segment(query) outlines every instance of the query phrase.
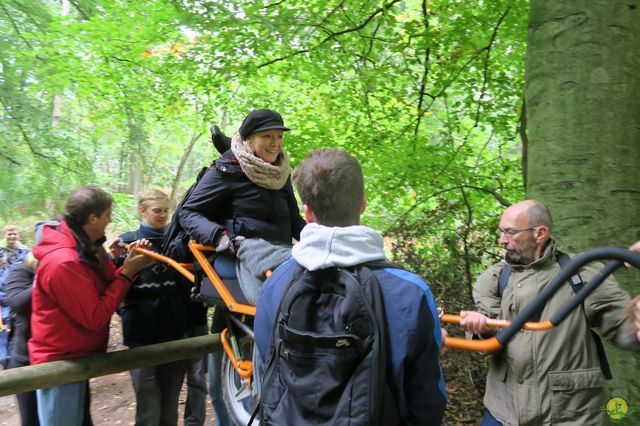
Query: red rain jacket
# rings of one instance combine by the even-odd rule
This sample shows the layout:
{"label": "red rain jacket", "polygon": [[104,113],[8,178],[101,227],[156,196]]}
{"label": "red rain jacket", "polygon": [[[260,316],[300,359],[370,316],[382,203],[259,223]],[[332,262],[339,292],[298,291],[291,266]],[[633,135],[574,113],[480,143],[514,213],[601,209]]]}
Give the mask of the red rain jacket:
{"label": "red rain jacket", "polygon": [[42,240],[33,250],[33,254],[39,261],[33,291],[31,324],[32,336],[28,344],[31,364],[68,359],[105,352],[107,347],[110,319],[130,287],[130,283],[119,275],[119,272],[105,253],[106,264],[102,269],[97,262],[85,258],[78,250],[75,239],[66,223],[62,222],[59,228],[45,227]]}

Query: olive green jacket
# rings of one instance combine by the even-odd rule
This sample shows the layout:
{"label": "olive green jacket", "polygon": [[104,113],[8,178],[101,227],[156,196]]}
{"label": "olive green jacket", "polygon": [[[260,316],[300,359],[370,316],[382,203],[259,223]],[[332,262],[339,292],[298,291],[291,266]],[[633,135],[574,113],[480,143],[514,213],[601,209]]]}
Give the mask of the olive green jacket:
{"label": "olive green jacket", "polygon": [[[605,380],[601,371],[596,346],[588,326],[595,328],[600,336],[625,349],[640,350],[640,345],[636,340],[630,320],[626,319],[625,308],[630,299],[628,294],[621,289],[614,277],[610,276],[586,298],[582,308],[578,307],[557,327],[548,331],[521,331],[500,351],[491,356],[484,402],[487,409],[504,425],[607,425]],[[550,240],[541,259],[527,266],[513,265],[507,286],[501,299],[498,287],[498,277],[504,261],[490,267],[478,277],[473,293],[478,311],[492,318],[512,320],[545,286],[561,269],[556,259],[554,242]],[[547,302],[539,317],[529,321],[548,320],[575,295],[568,282]],[[589,282],[603,266],[599,264],[591,264],[581,269],[580,274],[585,283]]]}

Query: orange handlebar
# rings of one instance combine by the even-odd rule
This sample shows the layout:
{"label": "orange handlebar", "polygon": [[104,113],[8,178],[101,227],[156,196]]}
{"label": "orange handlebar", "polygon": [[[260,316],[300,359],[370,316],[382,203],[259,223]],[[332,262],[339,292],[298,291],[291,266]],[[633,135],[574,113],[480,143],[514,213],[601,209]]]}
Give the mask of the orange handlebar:
{"label": "orange handlebar", "polygon": [[[216,249],[211,246],[204,245],[191,240],[189,243],[189,247],[194,256],[211,282],[229,310],[233,312],[255,316],[256,309],[255,306],[242,304],[236,301],[203,252],[212,252]],[[154,259],[167,264],[173,267],[191,282],[195,284],[195,275],[188,269],[191,265],[178,262],[171,258],[152,251],[140,248],[133,249]],[[128,244],[125,248],[129,249]]]}
{"label": "orange handlebar", "polygon": [[[485,352],[493,352],[501,348],[501,345],[495,336],[487,339],[475,340],[452,337],[447,336],[444,341],[444,346],[457,349]],[[548,330],[554,327],[550,320],[541,322],[528,322],[524,324],[523,328],[527,330],[536,331]],[[442,314],[440,318],[442,323],[450,323],[459,324],[461,320],[460,315]],[[486,324],[491,327],[504,328],[509,326],[512,322],[505,320],[489,319]]]}
{"label": "orange handlebar", "polygon": [[[534,331],[541,331],[548,330],[554,327],[550,321],[544,321],[542,322],[528,322],[524,324],[523,329]],[[506,320],[489,319],[486,324],[491,327],[503,328],[508,327],[511,323],[510,321]],[[461,319],[459,315],[444,314],[440,318],[441,322],[459,324]]]}
{"label": "orange handlebar", "polygon": [[174,268],[184,276],[192,283],[195,281],[194,274],[187,269],[187,264],[180,263],[171,258],[162,255],[158,253],[154,252],[150,250],[139,248],[135,248],[134,250],[154,259],[167,264]]}
{"label": "orange handlebar", "polygon": [[451,337],[447,337],[444,341],[444,345],[451,348],[467,350],[474,351],[489,352],[493,352],[501,348],[499,341],[494,337],[488,339],[478,340],[474,340],[461,338]]}

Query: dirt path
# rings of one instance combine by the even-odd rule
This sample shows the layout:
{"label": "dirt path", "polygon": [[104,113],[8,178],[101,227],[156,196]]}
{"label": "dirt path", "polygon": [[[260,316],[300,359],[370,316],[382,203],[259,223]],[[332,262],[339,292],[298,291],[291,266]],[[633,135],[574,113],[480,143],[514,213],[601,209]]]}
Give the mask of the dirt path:
{"label": "dirt path", "polygon": [[[91,412],[93,421],[96,426],[109,425],[135,425],[135,399],[128,371],[116,374],[90,379],[91,397]],[[0,397],[0,426],[13,426],[20,425],[20,418],[15,396]],[[119,318],[116,314],[111,321],[111,336],[108,351],[126,349],[121,342],[121,330]],[[184,402],[186,397],[186,385],[183,385],[179,407],[179,425],[183,425]],[[210,402],[207,400],[207,411],[206,424],[213,424],[213,417]]]}

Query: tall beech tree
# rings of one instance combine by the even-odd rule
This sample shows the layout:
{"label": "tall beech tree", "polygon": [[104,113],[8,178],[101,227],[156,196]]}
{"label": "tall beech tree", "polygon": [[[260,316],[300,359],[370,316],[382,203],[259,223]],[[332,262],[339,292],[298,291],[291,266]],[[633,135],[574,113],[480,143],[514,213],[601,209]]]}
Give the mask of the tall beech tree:
{"label": "tall beech tree", "polygon": [[[554,234],[566,250],[577,252],[599,245],[629,245],[640,238],[640,86],[640,2],[615,0],[582,0],[578,1],[531,1],[526,60],[526,102],[527,132],[526,193],[528,197],[542,200],[551,208],[555,223]],[[630,354],[618,352],[608,347],[614,370],[613,393],[623,394],[635,406],[640,400],[640,361]],[[625,288],[634,295],[640,293],[640,280],[637,272],[622,271],[615,274]]]}

